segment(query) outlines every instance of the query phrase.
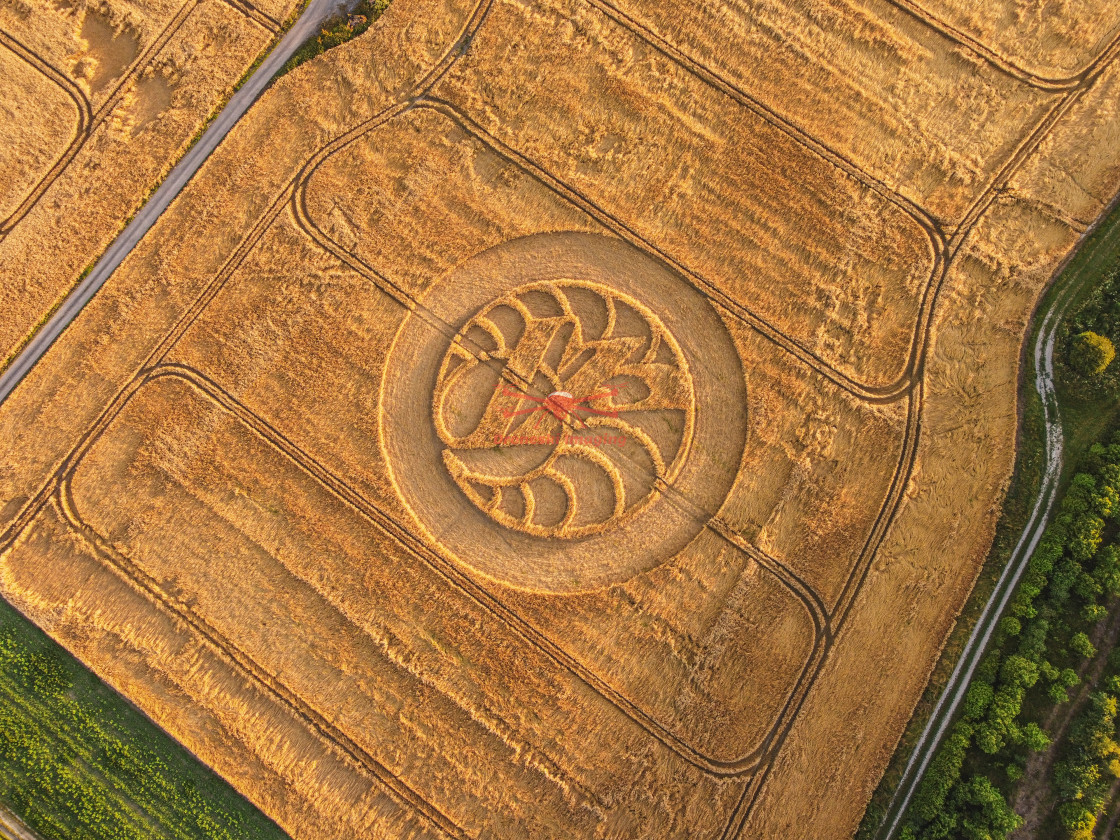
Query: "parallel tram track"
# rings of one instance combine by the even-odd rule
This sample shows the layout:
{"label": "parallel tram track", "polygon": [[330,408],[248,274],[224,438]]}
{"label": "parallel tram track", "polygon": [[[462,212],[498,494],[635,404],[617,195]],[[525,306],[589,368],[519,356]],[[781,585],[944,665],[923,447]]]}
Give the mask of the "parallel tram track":
{"label": "parallel tram track", "polygon": [[[708,83],[821,155],[846,174],[899,205],[928,232],[935,256],[935,267],[923,298],[906,370],[899,382],[878,392],[844,376],[756,315],[747,321],[760,332],[857,397],[868,402],[909,400],[902,452],[886,499],[837,604],[830,611],[817,594],[789,568],[761,554],[714,516],[713,531],[782,577],[790,589],[803,588],[800,596],[818,624],[818,643],[779,723],[763,751],[751,756],[749,764],[722,768],[692,750],[587,669],[526,625],[519,632],[578,676],[673,751],[714,775],[738,775],[757,769],[744,788],[739,805],[724,831],[724,838],[738,837],[770,768],[852,605],[900,504],[916,458],[928,333],[938,293],[950,266],[969,233],[1025,159],[1049,133],[1055,123],[1108,66],[1118,48],[1115,41],[1083,78],[1078,78],[1055,108],[1031,131],[977,201],[948,241],[928,213],[890,190],[842,156],[810,137],[798,137],[796,129],[719,76],[625,17],[606,0],[586,1]],[[51,498],[63,499],[76,461],[104,429],[143,380],[168,367],[164,358],[286,206],[291,206],[298,225],[320,246],[371,280],[378,274],[371,266],[360,266],[316,227],[306,210],[305,191],[308,180],[322,162],[390,117],[412,108],[431,108],[451,113],[469,133],[545,184],[611,227],[617,233],[685,274],[720,310],[743,318],[734,301],[725,300],[710,283],[704,283],[588,199],[526,157],[503,146],[450,104],[432,95],[433,88],[470,44],[487,17],[489,0],[478,2],[455,44],[397,105],[324,145],[309,160],[242,241],[221,270],[80,441],[32,501],[0,537],[0,550],[6,549]],[[83,283],[81,300],[65,314],[60,328],[36,351],[40,356],[126,254],[125,250],[91,288]],[[381,277],[375,284],[408,309],[415,309],[419,303]],[[0,376],[0,400],[7,396],[29,364],[12,376]],[[386,520],[380,524],[410,543],[400,524]],[[323,469],[304,453],[305,469],[314,475]],[[501,611],[485,592],[475,591],[471,596]],[[335,487],[345,496],[353,496],[353,488]],[[101,118],[104,105],[87,122]],[[283,445],[272,429],[274,445]],[[521,619],[506,615],[515,625]],[[359,496],[348,503],[363,503]]]}

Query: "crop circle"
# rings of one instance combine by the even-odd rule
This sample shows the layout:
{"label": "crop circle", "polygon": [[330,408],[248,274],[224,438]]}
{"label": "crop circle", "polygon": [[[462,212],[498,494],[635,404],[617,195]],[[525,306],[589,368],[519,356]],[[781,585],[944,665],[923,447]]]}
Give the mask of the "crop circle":
{"label": "crop circle", "polygon": [[552,233],[510,241],[469,258],[435,284],[402,322],[390,352],[380,398],[380,441],[392,484],[429,546],[483,576],[515,588],[556,593],[583,591],[628,579],[670,559],[693,541],[723,504],[741,465],[747,430],[746,387],[737,348],[708,299],[662,263],[620,240],[583,233]]}
{"label": "crop circle", "polygon": [[656,314],[633,298],[602,285],[568,279],[526,284],[496,298],[471,317],[451,342],[441,364],[433,400],[432,418],[444,448],[441,455],[450,475],[473,503],[499,524],[537,536],[572,539],[598,533],[636,515],[673,481],[687,453],[694,412],[692,381],[681,349]]}

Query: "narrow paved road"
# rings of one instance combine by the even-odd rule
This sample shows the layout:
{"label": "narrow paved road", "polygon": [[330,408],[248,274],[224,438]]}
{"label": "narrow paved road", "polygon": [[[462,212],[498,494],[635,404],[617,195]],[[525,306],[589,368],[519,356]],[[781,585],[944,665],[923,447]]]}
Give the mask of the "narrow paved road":
{"label": "narrow paved road", "polygon": [[[953,718],[996,627],[1048,523],[1062,470],[1064,438],[1054,384],[1053,360],[1057,329],[1085,280],[1082,276],[1057,293],[1046,311],[1033,350],[1036,390],[1042,401],[1046,434],[1045,446],[1046,468],[1042,483],[1027,523],[991,596],[986,604],[913,752],[888,807],[887,814],[877,835],[880,840],[892,840],[898,832],[907,808]],[[1099,248],[1106,237],[1096,243]]]}
{"label": "narrow paved road", "polygon": [[281,67],[324,21],[346,4],[338,0],[311,0],[306,9],[257,70],[231,98],[203,135],[171,171],[165,180],[108,248],[85,279],[72,291],[56,312],[0,376],[0,404],[4,401],[16,386],[96,293],[189,181],[194,174],[258,97]]}
{"label": "narrow paved road", "polygon": [[31,832],[17,816],[0,804],[0,837],[4,840],[39,840],[38,836]]}

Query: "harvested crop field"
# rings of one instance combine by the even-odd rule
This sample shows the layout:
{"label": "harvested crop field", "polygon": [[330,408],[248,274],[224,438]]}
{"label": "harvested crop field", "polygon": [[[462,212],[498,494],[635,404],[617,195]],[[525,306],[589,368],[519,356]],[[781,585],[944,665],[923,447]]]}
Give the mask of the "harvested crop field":
{"label": "harvested crop field", "polygon": [[186,0],[51,2],[47,0],[14,0],[0,4],[0,312],[0,369],[109,242],[183,150],[211,112],[271,40],[296,4],[293,0]]}
{"label": "harvested crop field", "polygon": [[1042,287],[1120,187],[1118,12],[1108,21],[1071,3],[1068,30],[1098,29],[1104,46],[1074,42],[1079,78],[1058,85],[1009,67],[984,18],[970,40],[907,5],[874,0],[666,6],[625,0],[398,0],[371,31],[284,77],[252,110],[140,246],[0,410],[0,591],[299,838],[843,838],[851,835],[985,555],[1014,454],[1018,352]]}

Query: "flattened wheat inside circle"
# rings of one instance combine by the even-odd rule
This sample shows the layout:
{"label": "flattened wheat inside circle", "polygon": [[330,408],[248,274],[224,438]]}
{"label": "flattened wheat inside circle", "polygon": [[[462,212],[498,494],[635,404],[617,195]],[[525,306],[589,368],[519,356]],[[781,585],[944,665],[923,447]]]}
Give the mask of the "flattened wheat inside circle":
{"label": "flattened wheat inside circle", "polygon": [[501,296],[473,315],[451,342],[441,364],[432,409],[445,467],[466,496],[497,523],[535,536],[569,538],[588,536],[618,524],[644,509],[673,480],[687,454],[694,413],[693,385],[681,348],[658,317],[634,298],[597,284],[575,280],[529,283]]}
{"label": "flattened wheat inside circle", "polygon": [[[624,581],[675,556],[699,536],[727,498],[747,441],[746,383],[736,345],[710,301],[665,265],[619,239],[582,232],[550,232],[509,240],[467,258],[429,287],[420,306],[403,317],[388,356],[379,399],[379,437],[389,479],[405,509],[406,523],[433,550],[466,569],[502,585],[535,592],[573,593]],[[533,443],[533,439],[569,434],[585,440]],[[621,449],[604,438],[624,437]]]}

